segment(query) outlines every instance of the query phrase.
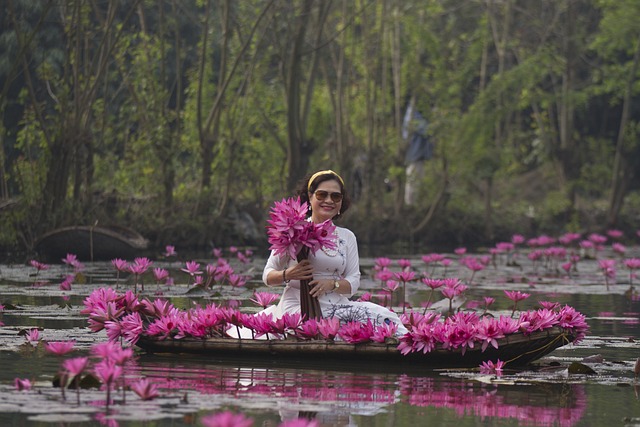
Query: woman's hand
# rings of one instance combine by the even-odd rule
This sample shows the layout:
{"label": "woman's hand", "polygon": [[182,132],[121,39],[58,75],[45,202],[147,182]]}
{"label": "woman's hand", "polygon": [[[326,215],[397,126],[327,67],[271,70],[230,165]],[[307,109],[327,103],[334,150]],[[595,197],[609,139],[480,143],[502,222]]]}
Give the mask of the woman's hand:
{"label": "woman's hand", "polygon": [[309,283],[312,287],[310,291],[310,295],[317,298],[335,290],[335,279],[321,279],[317,280],[314,280]]}
{"label": "woman's hand", "polygon": [[285,270],[285,274],[286,280],[309,280],[313,278],[313,268],[309,261],[310,260],[303,260],[294,266],[290,267]]}

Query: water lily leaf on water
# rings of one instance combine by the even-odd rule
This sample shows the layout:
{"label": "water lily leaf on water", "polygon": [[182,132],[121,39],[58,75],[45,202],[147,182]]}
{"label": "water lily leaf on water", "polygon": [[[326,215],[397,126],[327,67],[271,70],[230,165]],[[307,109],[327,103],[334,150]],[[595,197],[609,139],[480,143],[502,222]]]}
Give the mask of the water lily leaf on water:
{"label": "water lily leaf on water", "polygon": [[585,363],[603,363],[604,361],[604,359],[602,355],[600,354],[596,354],[594,355],[588,356],[584,358],[583,358],[582,362]]}
{"label": "water lily leaf on water", "polygon": [[569,374],[578,374],[591,375],[595,375],[596,373],[592,368],[582,363],[578,362],[574,362],[569,365],[568,370]]}
{"label": "water lily leaf on water", "polygon": [[83,377],[79,383],[79,387],[82,389],[98,388],[102,385],[101,384],[100,380],[93,375],[92,374],[88,374]]}
{"label": "water lily leaf on water", "polygon": [[186,292],[187,295],[191,295],[191,296],[195,295],[199,295],[204,296],[209,295],[209,292],[207,290],[200,286],[194,286],[189,289]]}
{"label": "water lily leaf on water", "polygon": [[482,383],[487,384],[493,384],[510,385],[514,385],[517,383],[513,380],[505,379],[500,378],[495,375],[481,375],[476,377],[475,376],[475,380]]}

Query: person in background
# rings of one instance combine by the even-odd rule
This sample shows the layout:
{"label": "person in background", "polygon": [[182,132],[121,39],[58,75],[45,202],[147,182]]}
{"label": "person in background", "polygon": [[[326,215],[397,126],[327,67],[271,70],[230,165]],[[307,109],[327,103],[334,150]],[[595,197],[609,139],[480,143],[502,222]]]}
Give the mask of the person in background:
{"label": "person in background", "polygon": [[[323,248],[299,263],[284,255],[278,256],[272,252],[266,263],[263,273],[263,282],[269,286],[282,286],[284,290],[277,306],[272,311],[277,318],[286,313],[300,313],[300,280],[311,280],[310,296],[318,298],[323,317],[327,318],[336,317],[343,323],[354,321],[365,323],[369,320],[375,325],[394,323],[398,326],[397,335],[403,335],[407,331],[398,316],[390,310],[375,303],[354,301],[349,300],[357,291],[360,284],[360,272],[357,239],[353,232],[343,227],[336,226],[333,238],[336,244],[335,249]],[[300,183],[297,193],[302,202],[307,202],[310,207],[308,214],[309,220],[318,223],[337,220],[348,210],[350,203],[343,179],[333,170],[323,170],[307,176]]]}

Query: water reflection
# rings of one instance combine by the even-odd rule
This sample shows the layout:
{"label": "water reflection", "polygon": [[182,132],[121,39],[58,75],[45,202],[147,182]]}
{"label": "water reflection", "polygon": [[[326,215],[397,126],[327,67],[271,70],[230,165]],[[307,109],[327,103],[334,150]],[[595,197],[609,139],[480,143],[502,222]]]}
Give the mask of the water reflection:
{"label": "water reflection", "polygon": [[147,359],[140,361],[132,375],[144,375],[163,389],[179,393],[185,390],[193,390],[204,395],[221,395],[235,398],[238,405],[246,410],[253,408],[277,408],[282,419],[295,418],[303,413],[316,419],[323,424],[356,426],[358,421],[354,416],[368,417],[387,412],[394,405],[408,405],[414,409],[410,411],[417,418],[424,408],[449,410],[447,419],[469,417],[479,418],[493,425],[500,420],[515,420],[520,425],[543,426],[576,426],[586,412],[587,398],[583,384],[509,385],[443,379],[435,374],[431,376],[399,374],[383,374],[314,370],[203,364],[198,363],[178,364],[160,360]]}

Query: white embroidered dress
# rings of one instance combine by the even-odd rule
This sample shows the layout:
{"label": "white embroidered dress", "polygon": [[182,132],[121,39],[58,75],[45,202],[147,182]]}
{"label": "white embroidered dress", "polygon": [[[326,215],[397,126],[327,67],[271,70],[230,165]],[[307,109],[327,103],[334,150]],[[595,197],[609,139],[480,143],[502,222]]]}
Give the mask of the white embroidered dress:
{"label": "white embroidered dress", "polygon": [[[351,286],[351,294],[347,295],[335,292],[329,292],[319,297],[320,307],[324,318],[337,317],[343,323],[350,321],[359,321],[365,323],[369,318],[376,325],[393,322],[398,325],[398,336],[408,332],[396,314],[386,308],[371,302],[360,302],[348,300],[357,292],[360,285],[359,257],[356,237],[350,230],[340,227],[336,227],[335,237],[337,241],[337,248],[332,250],[325,248],[309,255],[309,260],[313,267],[315,280],[324,279],[338,280],[343,279],[347,280]],[[300,313],[300,282],[292,279],[285,287],[279,302],[277,306],[267,308],[265,312],[272,313],[277,319],[285,313]],[[296,264],[297,260],[291,260],[286,256],[277,256],[272,252],[263,271],[263,281],[267,285],[267,275],[274,270],[281,270]]]}

